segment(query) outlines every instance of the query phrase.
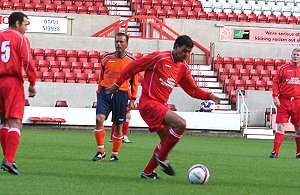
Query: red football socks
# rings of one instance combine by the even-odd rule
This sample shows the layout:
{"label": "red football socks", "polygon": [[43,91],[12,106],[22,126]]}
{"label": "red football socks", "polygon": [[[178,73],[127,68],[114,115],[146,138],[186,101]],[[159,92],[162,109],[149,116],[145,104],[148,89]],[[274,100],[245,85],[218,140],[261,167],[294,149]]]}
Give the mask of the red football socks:
{"label": "red football socks", "polygon": [[285,134],[276,132],[275,134],[274,143],[273,152],[276,152],[278,155],[280,148],[280,147],[284,139],[284,135]]}
{"label": "red football socks", "polygon": [[169,153],[172,149],[179,141],[183,133],[184,132],[180,132],[171,128],[170,128],[166,138],[162,143],[161,145],[161,149],[158,155],[160,160],[164,161],[165,160],[169,157],[168,156]]}
{"label": "red football socks", "polygon": [[6,138],[9,128],[6,126],[1,125],[0,128],[0,142],[2,147],[3,155],[4,156],[5,156],[6,144]]}
{"label": "red football socks", "polygon": [[160,150],[160,146],[161,148],[160,144],[158,144],[155,149],[153,154],[151,158],[143,172],[146,174],[150,174],[154,172],[153,171],[157,168],[158,165],[155,159],[155,154],[159,152]]}
{"label": "red football socks", "polygon": [[6,139],[6,144],[5,159],[9,162],[7,163],[13,164],[14,162],[14,158],[20,141],[20,137],[21,131],[19,129],[15,128],[10,128],[7,134]]}

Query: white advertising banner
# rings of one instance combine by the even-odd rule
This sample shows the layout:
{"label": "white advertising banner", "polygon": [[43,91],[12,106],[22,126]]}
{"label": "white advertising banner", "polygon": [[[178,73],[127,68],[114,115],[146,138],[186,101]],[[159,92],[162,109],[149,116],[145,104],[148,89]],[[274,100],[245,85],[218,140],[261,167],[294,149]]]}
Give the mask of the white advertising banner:
{"label": "white advertising banner", "polygon": [[[28,27],[27,33],[28,32],[48,33],[61,34],[67,34],[67,18],[60,18],[48,17],[28,16],[29,18],[30,24]],[[8,28],[8,15],[0,15],[0,30],[7,28]]]}

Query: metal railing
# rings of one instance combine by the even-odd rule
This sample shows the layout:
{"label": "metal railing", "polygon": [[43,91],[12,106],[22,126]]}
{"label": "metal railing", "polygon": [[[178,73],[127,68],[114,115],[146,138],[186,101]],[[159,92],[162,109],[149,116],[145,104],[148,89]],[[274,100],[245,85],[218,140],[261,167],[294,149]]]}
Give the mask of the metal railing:
{"label": "metal railing", "polygon": [[[247,105],[246,104],[245,100],[244,95],[241,90],[238,90],[236,94],[237,102],[237,113],[240,113],[241,116],[240,121],[241,127],[243,132],[243,136],[244,136],[244,132],[248,127],[248,120],[249,110]],[[241,100],[241,104],[240,102]]]}

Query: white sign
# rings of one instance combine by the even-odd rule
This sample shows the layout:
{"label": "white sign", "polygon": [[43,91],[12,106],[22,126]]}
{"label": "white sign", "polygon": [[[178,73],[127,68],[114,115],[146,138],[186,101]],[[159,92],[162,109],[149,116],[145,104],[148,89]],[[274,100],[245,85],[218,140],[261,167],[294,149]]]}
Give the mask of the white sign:
{"label": "white sign", "polygon": [[[48,33],[61,34],[67,34],[67,19],[65,18],[44,17],[32,16],[28,16],[30,24],[28,27],[27,33],[28,32]],[[8,15],[0,15],[0,30],[7,28],[8,28]]]}

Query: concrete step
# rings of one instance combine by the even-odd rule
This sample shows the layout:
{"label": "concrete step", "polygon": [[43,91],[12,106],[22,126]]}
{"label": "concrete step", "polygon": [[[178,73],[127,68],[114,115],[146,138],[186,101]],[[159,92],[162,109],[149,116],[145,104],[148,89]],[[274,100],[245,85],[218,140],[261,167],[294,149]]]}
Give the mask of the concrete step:
{"label": "concrete step", "polygon": [[216,76],[216,73],[212,70],[195,70],[194,73],[195,75],[199,75],[212,76]]}
{"label": "concrete step", "polygon": [[112,15],[117,16],[115,15],[122,16],[131,16],[134,14],[130,11],[118,11],[112,10],[114,11],[109,11],[109,15]]}
{"label": "concrete step", "polygon": [[213,105],[213,108],[216,110],[214,111],[221,110],[231,110],[231,105],[227,105],[217,104],[218,105]]}
{"label": "concrete step", "polygon": [[245,137],[252,139],[266,139],[273,140],[275,136],[267,135],[248,135]]}
{"label": "concrete step", "polygon": [[196,77],[195,75],[191,75],[194,76],[194,80],[196,81],[211,82],[217,82],[217,77]]}
{"label": "concrete step", "polygon": [[228,96],[224,93],[214,93],[214,94],[222,99],[226,99],[227,97]]}
{"label": "concrete step", "polygon": [[210,92],[217,93],[222,93],[223,91],[223,89],[221,88],[213,88],[209,89]]}
{"label": "concrete step", "polygon": [[196,79],[197,86],[208,88],[213,87],[221,87],[222,89],[222,85],[218,82],[214,82],[204,81],[199,80],[198,82]]}
{"label": "concrete step", "polygon": [[125,6],[127,7],[123,6],[108,6],[108,9],[112,11],[117,11],[115,10],[120,11],[130,11],[130,7]]}
{"label": "concrete step", "polygon": [[131,4],[126,1],[128,0],[107,0],[103,3],[105,3],[105,5],[117,5],[128,6]]}
{"label": "concrete step", "polygon": [[[128,31],[133,32],[140,32],[140,29],[138,28],[132,27],[128,27]],[[121,27],[120,30],[124,32],[125,31],[125,27]]]}
{"label": "concrete step", "polygon": [[191,70],[212,70],[210,65],[205,65],[193,64],[195,65],[191,64],[189,66]]}
{"label": "concrete step", "polygon": [[273,130],[268,128],[246,128],[248,129],[244,129],[244,134],[247,135],[273,135]]}
{"label": "concrete step", "polygon": [[128,35],[132,37],[141,37],[142,36],[142,32],[128,32]]}

